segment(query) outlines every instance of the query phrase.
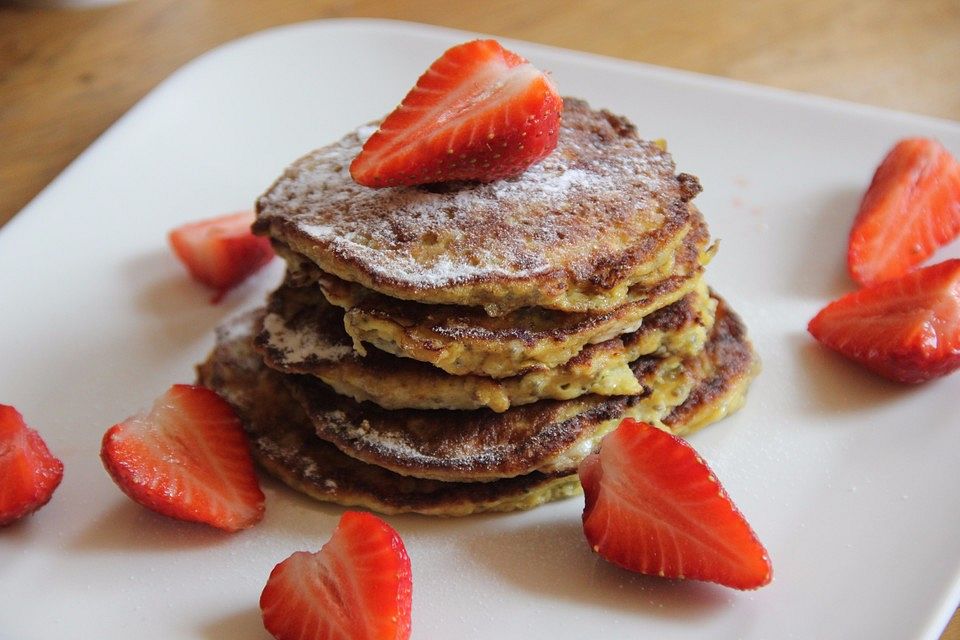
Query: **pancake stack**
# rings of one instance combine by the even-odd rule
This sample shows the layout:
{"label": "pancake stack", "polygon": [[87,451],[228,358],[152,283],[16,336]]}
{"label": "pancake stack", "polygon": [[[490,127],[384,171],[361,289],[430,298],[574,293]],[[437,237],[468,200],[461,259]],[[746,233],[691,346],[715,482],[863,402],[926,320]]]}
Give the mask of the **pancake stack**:
{"label": "pancake stack", "polygon": [[199,370],[200,383],[219,392],[240,414],[260,464],[288,484],[318,499],[380,511],[454,515],[528,508],[579,492],[576,465],[625,417],[638,418],[682,436],[739,408],[758,363],[740,320],[704,282],[704,270],[715,250],[701,213],[690,203],[701,189],[695,177],[679,173],[661,145],[641,140],[628,120],[567,98],[557,149],[517,178],[487,183],[448,183],[406,188],[370,189],[352,182],[348,167],[375,126],[364,127],[294,163],[258,201],[254,232],[269,236],[288,266],[283,284],[269,296],[266,306],[218,329],[217,346]]}

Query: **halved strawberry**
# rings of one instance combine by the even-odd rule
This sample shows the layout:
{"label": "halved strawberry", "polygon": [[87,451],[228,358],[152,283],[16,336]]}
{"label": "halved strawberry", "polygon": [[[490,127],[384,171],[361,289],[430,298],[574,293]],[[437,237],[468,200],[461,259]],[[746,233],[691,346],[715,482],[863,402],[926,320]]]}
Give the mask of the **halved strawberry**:
{"label": "halved strawberry", "polygon": [[881,376],[904,383],[917,383],[948,374],[960,367],[960,259],[951,259],[851,293],[829,304],[809,322],[808,331],[822,344],[858,362]]}
{"label": "halved strawberry", "polygon": [[214,392],[198,386],[174,385],[157,400],[149,412],[133,416],[109,429],[103,437],[101,455],[104,466],[121,489],[136,502],[159,513],[178,519],[201,522],[230,532],[250,527],[263,517],[265,498],[259,487],[250,452],[239,420],[231,407]]}
{"label": "halved strawberry", "polygon": [[396,531],[376,516],[365,512],[345,512],[331,538],[317,553],[299,552],[293,554],[274,568],[261,595],[260,604],[265,627],[277,640],[404,640],[410,637],[412,592],[412,580],[410,562],[403,543]]}
{"label": "halved strawberry", "polygon": [[593,549],[607,560],[632,571],[669,578],[686,578],[715,582],[738,589],[755,589],[771,581],[772,570],[766,551],[707,465],[684,440],[647,424],[627,419],[601,441],[599,452],[589,455],[580,464],[579,473],[586,499],[583,521],[586,537]]}
{"label": "halved strawberry", "polygon": [[495,40],[476,40],[452,47],[434,62],[400,104],[382,123],[351,164],[350,171],[355,181],[370,188],[432,183],[456,180],[490,181],[518,175],[551,152],[556,146],[563,103],[550,79],[521,56],[506,50]]}
{"label": "halved strawberry", "polygon": [[214,302],[218,301],[228,290],[241,282],[271,260],[274,254],[268,238],[253,235],[250,228],[255,218],[254,212],[241,212],[182,225],[169,233],[169,240],[175,253],[184,264],[194,279],[217,290]]}
{"label": "halved strawberry", "polygon": [[937,248],[949,242],[960,234],[960,165],[940,143],[931,139],[915,138],[900,141],[889,153],[878,168],[862,201],[849,238],[847,264],[851,276],[858,284],[866,285],[902,275],[931,256]]}
{"label": "halved strawberry", "polygon": [[21,415],[14,407],[0,404],[0,526],[7,525],[35,511],[46,504],[62,480],[63,472],[62,462],[51,454],[40,435],[26,425]]}

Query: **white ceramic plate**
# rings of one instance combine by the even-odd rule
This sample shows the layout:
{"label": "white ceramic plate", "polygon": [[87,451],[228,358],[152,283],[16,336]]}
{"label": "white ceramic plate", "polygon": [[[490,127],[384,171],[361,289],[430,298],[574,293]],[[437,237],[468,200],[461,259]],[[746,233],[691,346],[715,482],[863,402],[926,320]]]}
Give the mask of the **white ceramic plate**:
{"label": "white ceramic plate", "polygon": [[[552,73],[562,92],[632,117],[645,137],[666,137],[680,169],[699,175],[706,190],[697,200],[722,246],[709,278],[744,317],[766,365],[742,412],[692,438],[769,549],[776,570],[773,584],[747,594],[708,584],[667,582],[617,571],[589,551],[581,533],[579,498],[523,514],[442,520],[411,516],[388,518],[405,539],[414,567],[414,638],[936,638],[960,598],[960,427],[957,409],[960,374],[910,390],[883,382],[817,347],[804,331],[807,320],[827,301],[852,288],[843,269],[846,231],[874,168],[893,142],[906,135],[933,135],[960,154],[960,125],[518,42],[515,49]],[[328,537],[342,509],[314,503],[266,479],[267,518],[251,531],[230,535],[154,515],[129,501],[109,480],[98,459],[100,437],[111,424],[147,405],[173,382],[193,381],[192,366],[211,348],[213,326],[239,309],[257,305],[282,274],[277,263],[212,307],[208,292],[193,284],[167,251],[166,232],[182,222],[248,207],[290,160],[391,109],[441,50],[472,35],[410,24],[351,20],[310,23],[272,30],[220,47],[179,70],[119,121],[0,232],[0,402],[16,405],[66,464],[65,479],[49,505],[27,520],[0,532],[0,639],[65,638],[263,639],[257,599],[271,567],[297,549],[317,549]],[[939,257],[960,255],[956,244]]]}

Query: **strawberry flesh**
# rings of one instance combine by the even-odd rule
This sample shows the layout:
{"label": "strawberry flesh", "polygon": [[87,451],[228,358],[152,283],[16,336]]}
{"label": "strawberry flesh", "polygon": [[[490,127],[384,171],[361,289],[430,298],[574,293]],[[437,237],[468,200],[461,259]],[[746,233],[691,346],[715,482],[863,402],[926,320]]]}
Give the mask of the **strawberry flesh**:
{"label": "strawberry flesh", "polygon": [[950,373],[960,367],[960,259],[951,259],[851,293],[833,302],[819,312],[809,323],[808,330],[821,343],[886,378],[904,383],[918,383]]}
{"label": "strawberry flesh", "polygon": [[505,49],[495,40],[476,40],[450,48],[424,73],[396,110],[386,117],[377,131],[365,143],[361,152],[351,164],[350,170],[355,182],[370,187],[386,187],[466,180],[487,182],[518,175],[546,156],[556,147],[563,104],[551,80],[522,57]]}
{"label": "strawberry flesh", "polygon": [[175,253],[187,268],[192,278],[218,291],[214,301],[219,301],[225,293],[261,268],[273,258],[274,254],[269,238],[255,236],[250,228],[255,218],[254,212],[241,212],[186,224],[170,231],[169,240]]}
{"label": "strawberry flesh", "polygon": [[710,581],[738,589],[754,589],[769,583],[773,574],[766,551],[707,465],[687,443],[673,435],[647,424],[627,419],[601,442],[599,452],[586,456],[578,469],[586,500],[583,516],[584,532],[591,547],[605,559],[626,569],[649,575]]}
{"label": "strawberry flesh", "polygon": [[40,435],[26,425],[21,415],[14,407],[0,404],[0,491],[0,526],[8,525],[36,511],[47,503],[62,480],[63,472],[62,462],[51,454]]}
{"label": "strawberry flesh", "polygon": [[265,498],[260,489],[250,452],[239,420],[231,407],[213,391],[192,385],[175,385],[160,397],[149,412],[134,416],[110,428],[102,439],[101,457],[104,466],[121,490],[138,503],[158,513],[177,519],[205,523],[229,532],[250,527],[263,517]]}
{"label": "strawberry flesh", "polygon": [[858,284],[867,285],[902,275],[930,257],[937,248],[951,241],[960,234],[960,165],[940,143],[931,139],[914,138],[900,141],[889,153],[878,168],[862,201],[849,238],[847,262],[850,275]]}
{"label": "strawberry flesh", "polygon": [[293,554],[274,568],[261,595],[260,604],[265,627],[277,640],[406,640],[410,635],[411,622],[412,580],[410,562],[403,543],[396,531],[376,516],[363,512],[345,512],[331,538],[317,553],[299,552]]}

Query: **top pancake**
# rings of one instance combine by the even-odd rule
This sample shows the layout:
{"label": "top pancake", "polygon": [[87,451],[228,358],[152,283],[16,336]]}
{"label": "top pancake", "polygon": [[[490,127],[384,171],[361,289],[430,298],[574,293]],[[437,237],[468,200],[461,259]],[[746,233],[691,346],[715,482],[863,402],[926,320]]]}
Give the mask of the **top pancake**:
{"label": "top pancake", "polygon": [[671,156],[654,143],[640,140],[630,122],[605,111],[594,111],[583,101],[566,98],[559,142],[553,153],[517,178],[489,183],[462,183],[403,188],[371,189],[354,183],[347,168],[375,127],[366,126],[296,161],[257,202],[256,233],[268,235],[319,266],[324,271],[392,297],[428,303],[483,306],[490,315],[501,315],[526,305],[576,312],[611,309],[622,303],[628,289],[654,273],[653,281],[663,278],[657,267],[668,261],[690,226],[689,202],[701,189],[695,177],[676,173]]}

